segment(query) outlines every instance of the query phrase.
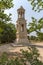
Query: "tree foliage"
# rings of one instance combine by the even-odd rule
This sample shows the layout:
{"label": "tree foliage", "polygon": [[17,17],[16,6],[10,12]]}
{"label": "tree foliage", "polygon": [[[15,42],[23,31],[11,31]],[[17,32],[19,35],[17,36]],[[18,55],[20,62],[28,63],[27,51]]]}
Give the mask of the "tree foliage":
{"label": "tree foliage", "polygon": [[5,14],[5,10],[9,9],[8,10],[12,7],[13,7],[13,5],[12,1],[14,0],[0,0],[0,43],[3,42],[10,42],[14,40],[15,40],[16,34],[16,32],[15,25],[11,23],[8,22],[11,21],[11,16],[10,18],[11,14],[11,12],[9,15]]}
{"label": "tree foliage", "polygon": [[21,49],[21,55],[18,56],[14,58],[8,58],[8,57],[7,53],[4,52],[0,58],[0,65],[43,65],[43,62],[40,60],[39,59],[40,55],[38,51],[35,47],[29,47],[28,46],[28,50],[23,51],[25,50]]}
{"label": "tree foliage", "polygon": [[2,10],[3,10],[11,8],[13,5],[12,1],[14,0],[0,0],[0,12],[2,8]]}
{"label": "tree foliage", "polygon": [[27,0],[30,1],[31,4],[33,8],[32,9],[39,12],[39,11],[43,10],[43,0]]}
{"label": "tree foliage", "polygon": [[35,31],[37,36],[39,40],[43,40],[43,31],[40,30],[43,29],[43,18],[39,19],[38,21],[33,17],[32,16],[32,21],[33,22],[29,23],[29,27],[28,32],[30,33]]}
{"label": "tree foliage", "polygon": [[30,32],[36,31],[37,32],[41,31],[41,30],[43,27],[43,18],[42,18],[37,21],[33,16],[32,18],[32,22],[28,24],[30,25],[27,26],[30,26],[29,30],[30,28]]}
{"label": "tree foliage", "polygon": [[4,24],[0,26],[0,42],[4,42],[2,43],[9,42],[13,42],[14,39],[15,41],[16,35],[16,29],[14,24],[10,23],[6,24],[7,23],[2,23]]}
{"label": "tree foliage", "polygon": [[[43,40],[43,32],[40,30],[43,29],[43,16],[41,19],[40,18],[38,22],[33,16],[32,19],[32,23],[29,23],[30,28],[28,30],[29,33],[33,32],[34,31],[35,31],[37,35],[39,40]],[[43,11],[43,0],[27,0],[30,1],[31,5],[32,5],[32,9],[39,12],[42,11]]]}
{"label": "tree foliage", "polygon": [[10,17],[11,14],[7,15],[7,13],[6,15],[4,11],[7,9],[11,9],[9,8],[13,7],[13,3],[11,2],[14,0],[0,0],[0,22],[5,22],[10,21],[11,18]]}

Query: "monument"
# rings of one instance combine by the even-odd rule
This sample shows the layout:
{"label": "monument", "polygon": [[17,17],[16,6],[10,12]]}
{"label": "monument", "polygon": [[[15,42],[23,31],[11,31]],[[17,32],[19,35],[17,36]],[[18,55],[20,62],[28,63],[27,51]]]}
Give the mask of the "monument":
{"label": "monument", "polygon": [[26,26],[25,14],[25,10],[22,6],[17,10],[18,14],[18,20],[16,22],[16,30],[17,28],[16,37],[16,43],[28,43],[27,33]]}

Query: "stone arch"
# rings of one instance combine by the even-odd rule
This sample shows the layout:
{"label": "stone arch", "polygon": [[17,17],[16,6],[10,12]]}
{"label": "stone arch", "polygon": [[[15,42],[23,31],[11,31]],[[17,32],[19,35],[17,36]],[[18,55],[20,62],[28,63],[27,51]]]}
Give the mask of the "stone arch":
{"label": "stone arch", "polygon": [[24,29],[24,24],[22,24],[21,26],[21,30],[23,33]]}

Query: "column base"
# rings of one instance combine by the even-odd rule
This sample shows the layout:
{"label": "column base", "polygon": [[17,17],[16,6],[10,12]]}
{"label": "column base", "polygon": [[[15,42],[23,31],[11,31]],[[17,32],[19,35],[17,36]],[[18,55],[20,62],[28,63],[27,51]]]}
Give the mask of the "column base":
{"label": "column base", "polygon": [[16,39],[16,43],[29,43],[29,41],[26,37],[26,39]]}

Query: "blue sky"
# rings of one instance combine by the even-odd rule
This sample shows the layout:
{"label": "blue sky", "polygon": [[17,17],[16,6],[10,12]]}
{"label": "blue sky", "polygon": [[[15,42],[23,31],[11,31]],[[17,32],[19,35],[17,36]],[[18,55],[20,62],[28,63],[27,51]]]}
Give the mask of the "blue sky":
{"label": "blue sky", "polygon": [[42,16],[43,18],[43,13],[42,15],[43,11],[42,11],[39,13],[32,10],[32,6],[31,6],[30,2],[29,2],[26,0],[13,0],[13,4],[14,4],[13,8],[10,9],[5,11],[5,13],[9,14],[10,13],[13,15],[11,17],[12,21],[11,22],[15,24],[16,24],[17,16],[18,18],[17,13],[17,9],[21,6],[23,6],[26,11],[25,12],[25,18],[27,21],[27,25],[30,21],[31,23],[31,17],[34,17],[39,20]]}

